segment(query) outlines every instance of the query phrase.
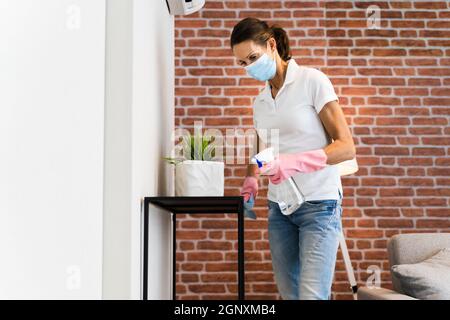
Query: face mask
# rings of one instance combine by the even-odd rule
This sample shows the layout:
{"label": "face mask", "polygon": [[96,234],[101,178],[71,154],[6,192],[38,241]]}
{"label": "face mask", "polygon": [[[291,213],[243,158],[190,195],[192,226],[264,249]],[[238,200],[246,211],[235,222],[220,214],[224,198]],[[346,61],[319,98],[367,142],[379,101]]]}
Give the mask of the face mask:
{"label": "face mask", "polygon": [[275,60],[271,58],[265,53],[251,64],[245,67],[247,74],[257,80],[262,81],[266,81],[271,79],[275,76],[276,70],[276,64]]}

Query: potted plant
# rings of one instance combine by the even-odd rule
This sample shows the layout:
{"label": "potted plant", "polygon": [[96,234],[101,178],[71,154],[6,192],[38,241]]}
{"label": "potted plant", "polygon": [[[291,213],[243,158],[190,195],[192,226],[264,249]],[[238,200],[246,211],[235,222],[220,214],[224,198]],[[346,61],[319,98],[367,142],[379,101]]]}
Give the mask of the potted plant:
{"label": "potted plant", "polygon": [[224,196],[224,162],[219,160],[217,148],[211,136],[197,135],[193,136],[188,133],[181,137],[183,141],[176,147],[181,148],[182,155],[178,157],[166,157],[164,159],[175,166],[175,196]]}

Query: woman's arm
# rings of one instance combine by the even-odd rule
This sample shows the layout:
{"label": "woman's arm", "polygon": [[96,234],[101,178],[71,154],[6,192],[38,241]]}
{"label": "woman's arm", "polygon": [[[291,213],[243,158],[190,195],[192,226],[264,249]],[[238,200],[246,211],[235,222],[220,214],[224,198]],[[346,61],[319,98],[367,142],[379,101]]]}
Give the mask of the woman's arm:
{"label": "woman's arm", "polygon": [[319,116],[327,132],[334,141],[323,149],[327,156],[327,164],[336,164],[344,161],[353,159],[355,157],[356,151],[351,133],[346,121],[343,111],[337,101],[329,101],[322,109],[319,113]]}
{"label": "woman's arm", "polygon": [[[329,135],[334,141],[325,148],[291,154],[281,154],[273,161],[267,165],[265,171],[269,176],[270,181],[275,184],[279,184],[293,175],[298,172],[307,173],[319,170],[323,168],[328,164],[333,165],[344,161],[353,159],[355,156],[355,148],[352,137],[342,110],[337,101],[331,101],[324,105],[320,111],[319,116],[325,128]],[[251,175],[253,168],[248,166],[248,175]]]}

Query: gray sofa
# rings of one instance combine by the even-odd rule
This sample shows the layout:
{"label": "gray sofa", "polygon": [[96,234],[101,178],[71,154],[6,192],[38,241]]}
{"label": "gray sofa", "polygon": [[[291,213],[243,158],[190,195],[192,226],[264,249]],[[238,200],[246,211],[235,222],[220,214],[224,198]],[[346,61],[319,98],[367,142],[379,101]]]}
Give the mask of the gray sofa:
{"label": "gray sofa", "polygon": [[[398,264],[412,264],[420,262],[432,256],[442,249],[450,247],[450,233],[421,233],[417,234],[402,234],[393,236],[388,243],[388,251],[389,265],[392,266]],[[358,300],[416,300],[415,298],[405,295],[402,291],[400,284],[391,271],[391,277],[394,290],[382,288],[375,288],[361,287],[358,291]]]}

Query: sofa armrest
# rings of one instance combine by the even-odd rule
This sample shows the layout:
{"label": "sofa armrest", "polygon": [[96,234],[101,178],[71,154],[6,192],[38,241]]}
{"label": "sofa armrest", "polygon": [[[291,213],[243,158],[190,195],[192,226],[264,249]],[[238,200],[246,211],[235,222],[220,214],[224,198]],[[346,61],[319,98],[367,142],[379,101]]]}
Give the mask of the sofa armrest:
{"label": "sofa armrest", "polygon": [[358,288],[357,297],[358,295],[358,300],[417,300],[417,299],[410,296],[404,295],[389,289],[383,288],[376,288],[360,287],[362,288]]}

